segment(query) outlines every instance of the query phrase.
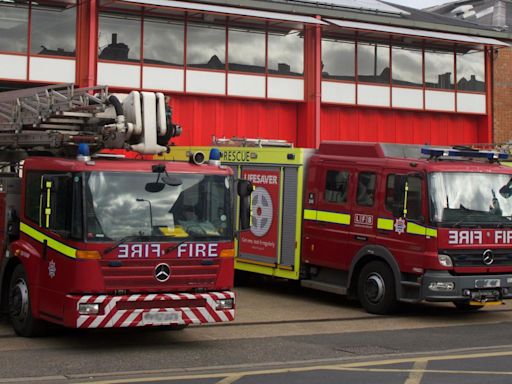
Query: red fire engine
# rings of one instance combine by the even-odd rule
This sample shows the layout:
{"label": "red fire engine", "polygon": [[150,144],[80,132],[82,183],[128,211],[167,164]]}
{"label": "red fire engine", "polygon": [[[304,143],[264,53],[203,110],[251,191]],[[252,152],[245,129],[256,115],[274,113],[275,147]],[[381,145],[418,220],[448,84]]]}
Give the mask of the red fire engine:
{"label": "red fire engine", "polygon": [[122,102],[104,87],[77,90],[71,84],[0,93],[0,137],[2,172],[0,176],[0,293],[2,308],[7,311],[16,334],[33,337],[49,322],[73,328],[93,328],[155,326],[181,328],[194,324],[231,321],[234,317],[236,295],[232,292],[234,244],[232,205],[236,186],[243,205],[240,216],[241,226],[248,226],[248,195],[252,189],[246,181],[234,185],[231,169],[224,166],[136,159],[122,159],[115,155],[90,155],[89,150],[125,148],[144,154],[166,152],[168,140],[180,133],[180,128],[171,122],[170,111],[162,94],[131,92]]}
{"label": "red fire engine", "polygon": [[323,142],[317,150],[294,148],[279,141],[246,140],[223,140],[225,145],[220,147],[224,163],[230,163],[240,176],[252,181],[256,188],[252,196],[252,230],[240,234],[235,266],[239,270],[296,280],[306,287],[357,297],[367,312],[382,314],[393,312],[399,302],[439,301],[452,302],[459,308],[476,309],[488,304],[497,304],[512,297],[512,169],[498,162],[507,155],[467,148],[438,148],[391,144],[355,142]]}

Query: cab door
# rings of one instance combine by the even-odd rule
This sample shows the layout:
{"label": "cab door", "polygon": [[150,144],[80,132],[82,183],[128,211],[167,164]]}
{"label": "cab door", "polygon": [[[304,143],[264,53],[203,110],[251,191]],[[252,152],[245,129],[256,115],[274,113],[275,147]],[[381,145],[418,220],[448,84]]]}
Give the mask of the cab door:
{"label": "cab door", "polygon": [[[347,263],[347,255],[344,251],[347,239],[347,232],[350,222],[349,198],[351,193],[351,168],[335,162],[321,162],[315,169],[310,171],[310,178],[306,195],[304,222],[304,236],[303,259],[306,263],[338,269],[346,269]],[[312,181],[311,171],[315,173]]]}
{"label": "cab door", "polygon": [[375,244],[378,207],[378,202],[380,198],[380,189],[379,184],[381,176],[379,171],[373,167],[360,165],[357,171],[354,175],[355,180],[354,185],[355,192],[351,204],[351,217],[352,219],[347,236],[347,250],[353,258],[360,250],[366,246]]}
{"label": "cab door", "polygon": [[420,173],[412,173],[408,170],[394,169],[396,170],[386,170],[383,175],[382,185],[384,189],[384,202],[381,206],[377,223],[378,243],[390,251],[397,261],[403,271],[411,272],[413,268],[422,266],[430,229],[426,225],[427,210],[426,187],[425,177]]}

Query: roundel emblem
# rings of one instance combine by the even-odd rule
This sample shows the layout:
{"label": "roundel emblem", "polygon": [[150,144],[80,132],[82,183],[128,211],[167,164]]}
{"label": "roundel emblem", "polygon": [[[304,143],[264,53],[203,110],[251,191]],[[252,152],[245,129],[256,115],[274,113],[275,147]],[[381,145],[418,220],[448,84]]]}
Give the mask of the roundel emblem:
{"label": "roundel emblem", "polygon": [[271,197],[267,190],[263,187],[258,186],[252,194],[252,222],[251,231],[255,236],[260,237],[264,236],[268,231],[272,223],[273,213],[273,206]]}
{"label": "roundel emblem", "polygon": [[154,270],[154,275],[156,279],[160,282],[164,282],[168,280],[171,274],[169,265],[164,263],[161,263],[156,266]]}
{"label": "roundel emblem", "polygon": [[491,265],[494,261],[494,256],[492,250],[488,249],[483,252],[482,260],[485,265]]}

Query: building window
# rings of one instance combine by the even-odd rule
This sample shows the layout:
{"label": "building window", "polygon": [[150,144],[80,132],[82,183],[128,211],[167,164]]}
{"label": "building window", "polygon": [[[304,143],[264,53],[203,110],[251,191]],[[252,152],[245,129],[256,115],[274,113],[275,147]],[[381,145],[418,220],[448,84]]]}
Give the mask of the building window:
{"label": "building window", "polygon": [[99,19],[99,40],[98,44],[99,52],[99,58],[102,59],[120,61],[140,61],[140,41],[141,21],[140,17],[117,14],[100,14]]}
{"label": "building window", "polygon": [[206,24],[204,23],[189,23],[187,33],[187,66],[208,69],[214,69],[221,70],[225,69],[226,35],[226,29],[225,25]]}
{"label": "building window", "polygon": [[28,29],[28,6],[17,4],[2,4],[0,7],[0,51],[7,52],[18,52],[23,53],[27,51]]}
{"label": "building window", "polygon": [[392,79],[393,85],[414,86],[419,87],[423,86],[422,50],[418,49],[394,46],[392,49]]}
{"label": "building window", "polygon": [[326,174],[325,194],[324,198],[326,202],[337,203],[346,203],[348,195],[349,179],[349,172],[345,171],[328,170]]}
{"label": "building window", "polygon": [[448,52],[425,50],[425,84],[427,88],[452,89],[454,88],[454,78],[453,74],[454,70],[454,56],[453,52]]}
{"label": "building window", "polygon": [[171,65],[176,66],[183,66],[184,60],[184,23],[181,21],[151,18],[144,18],[144,40],[143,44],[144,56],[144,63],[153,64]]}
{"label": "building window", "polygon": [[31,12],[31,48],[30,53],[35,54],[61,56],[75,56],[76,40],[75,36],[76,22],[76,7],[46,6],[36,5],[33,2]]}
{"label": "building window", "polygon": [[266,38],[264,29],[254,29],[234,27],[230,26],[228,32],[228,39],[229,43],[228,54],[228,66],[229,70],[234,71],[264,73],[265,69]]}
{"label": "building window", "polygon": [[340,80],[355,81],[355,42],[339,40],[328,38],[324,38],[322,41],[322,77],[325,79],[333,79]]}
{"label": "building window", "polygon": [[485,92],[485,55],[483,51],[467,50],[457,52],[456,56],[457,68],[457,89],[463,91]]}
{"label": "building window", "polygon": [[390,57],[390,49],[388,45],[383,45],[376,43],[368,43],[362,42],[358,44],[358,82],[377,83],[384,83],[389,84],[390,80],[390,65],[389,61]]}
{"label": "building window", "polygon": [[274,31],[269,31],[268,38],[268,72],[274,74],[292,76],[302,76],[304,71],[304,45],[303,32],[299,30],[281,31],[272,30]]}

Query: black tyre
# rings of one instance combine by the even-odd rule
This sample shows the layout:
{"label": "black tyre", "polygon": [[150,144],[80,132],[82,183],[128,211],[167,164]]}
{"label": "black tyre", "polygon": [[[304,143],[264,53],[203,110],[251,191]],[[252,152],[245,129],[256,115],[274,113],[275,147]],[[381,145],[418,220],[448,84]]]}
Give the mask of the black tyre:
{"label": "black tyre", "polygon": [[456,301],[453,301],[453,303],[458,310],[465,311],[476,311],[481,309],[485,306],[483,305],[470,305],[469,301],[465,300],[460,300]]}
{"label": "black tyre", "polygon": [[359,275],[358,284],[358,297],[361,304],[366,311],[370,313],[383,315],[393,313],[397,308],[398,304],[395,293],[395,280],[392,272],[389,266],[385,263],[381,261],[371,261],[363,267]]}
{"label": "black tyre", "polygon": [[45,323],[42,321],[34,318],[32,314],[29,287],[25,271],[22,265],[20,263],[14,270],[9,287],[9,317],[13,328],[18,335],[26,337],[33,337],[41,335],[45,329]]}

